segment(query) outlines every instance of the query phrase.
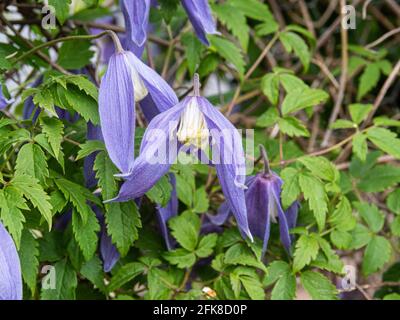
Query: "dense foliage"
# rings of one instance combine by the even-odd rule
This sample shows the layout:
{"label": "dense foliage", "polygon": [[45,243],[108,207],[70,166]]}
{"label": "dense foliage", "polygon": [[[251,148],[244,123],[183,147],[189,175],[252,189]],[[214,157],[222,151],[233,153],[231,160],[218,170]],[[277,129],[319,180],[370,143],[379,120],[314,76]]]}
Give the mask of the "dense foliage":
{"label": "dense foliage", "polygon": [[[282,243],[282,217],[258,209],[259,223],[265,223],[264,214],[271,215],[269,242],[264,255],[262,238],[255,236],[253,242],[240,232],[240,225],[232,215],[220,227],[210,222],[224,203],[225,196],[214,167],[205,164],[177,163],[140,199],[123,202],[103,202],[117,196],[124,179],[111,159],[110,150],[96,130],[101,123],[99,112],[99,87],[114,49],[110,30],[125,38],[124,19],[118,1],[84,0],[15,1],[5,0],[0,3],[1,34],[0,39],[0,220],[15,243],[20,261],[24,299],[296,299],[400,299],[400,197],[399,80],[400,60],[399,39],[400,5],[394,1],[353,1],[353,10],[341,10],[347,1],[209,0],[218,32],[208,32],[203,40],[188,11],[179,0],[159,0],[150,10],[148,34],[141,59],[166,81],[181,100],[191,93],[194,74],[199,73],[203,95],[239,129],[253,129],[252,135],[242,133],[247,156],[249,177],[268,169],[258,145],[266,147],[270,168],[284,183],[278,187],[279,206],[286,210],[294,203],[300,205],[296,226],[290,226],[291,244]],[[137,158],[147,122],[143,105],[136,113],[135,152]],[[167,231],[160,218],[160,209],[167,207],[176,194],[179,201],[178,214],[167,221]],[[41,12],[45,2],[54,6],[55,26],[45,27],[43,20],[50,11]],[[341,20],[354,19],[355,28],[341,28]]]}

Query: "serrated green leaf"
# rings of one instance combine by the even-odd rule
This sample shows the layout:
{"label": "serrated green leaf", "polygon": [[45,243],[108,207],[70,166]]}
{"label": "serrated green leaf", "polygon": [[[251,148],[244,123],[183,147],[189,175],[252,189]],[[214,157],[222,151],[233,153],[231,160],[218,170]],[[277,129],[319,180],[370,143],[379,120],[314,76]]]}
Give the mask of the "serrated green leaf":
{"label": "serrated green leaf", "polygon": [[[94,51],[90,50],[92,44],[88,41],[82,40],[73,40],[71,41],[67,41],[63,43],[59,49],[59,53],[57,62],[61,66],[66,69],[80,69],[91,63],[90,61],[94,54]],[[79,52],[79,54],[76,53]]]}
{"label": "serrated green leaf", "polygon": [[212,233],[214,234],[209,234],[205,236],[201,237],[200,241],[196,250],[196,255],[201,258],[203,258],[207,257],[211,255],[215,246],[217,242],[218,237],[217,234]]}
{"label": "serrated green leaf", "polygon": [[24,229],[22,233],[20,249],[19,250],[19,254],[22,274],[24,282],[26,283],[31,292],[32,296],[35,294],[36,286],[36,281],[38,272],[39,264],[38,258],[39,254],[38,243],[31,233],[28,229]]}
{"label": "serrated green leaf", "polygon": [[367,135],[369,140],[373,142],[377,147],[391,155],[392,155],[398,159],[400,159],[400,139],[397,138],[397,135],[389,130],[382,128],[377,128],[373,127],[367,131]]}
{"label": "serrated green leaf", "polygon": [[354,205],[357,209],[360,215],[363,219],[368,225],[371,230],[376,233],[378,233],[383,227],[385,218],[383,213],[378,209],[378,207],[373,204],[369,204],[365,202],[358,202],[354,203]]}
{"label": "serrated green leaf", "polygon": [[311,175],[302,173],[299,177],[299,184],[302,191],[304,195],[304,198],[308,201],[310,209],[312,210],[318,226],[319,230],[323,230],[325,224],[327,209],[327,196],[322,183],[317,179]]}
{"label": "serrated green leaf", "polygon": [[293,51],[299,58],[304,67],[305,72],[308,70],[311,58],[311,54],[308,47],[306,43],[300,36],[293,32],[289,31],[285,31],[279,34],[279,38],[285,48],[289,53]]}
{"label": "serrated green leaf", "polygon": [[80,270],[80,274],[87,279],[94,285],[102,292],[104,293],[106,292],[104,282],[104,277],[102,263],[99,257],[93,255],[92,259],[91,259],[83,264]]}
{"label": "serrated green leaf", "polygon": [[301,121],[294,117],[288,116],[283,117],[285,118],[279,118],[278,121],[279,128],[282,133],[286,134],[291,137],[296,136],[294,137],[301,136],[307,137],[309,136],[309,132],[306,127]]}
{"label": "serrated green leaf", "polygon": [[366,135],[362,133],[358,133],[353,137],[352,144],[352,148],[353,152],[360,160],[364,162],[366,159],[368,150],[367,137]]}
{"label": "serrated green leaf", "polygon": [[295,273],[301,270],[313,260],[315,259],[318,253],[319,249],[319,245],[318,241],[314,236],[306,235],[301,235],[297,241],[294,254],[293,269]]}
{"label": "serrated green leaf", "polygon": [[178,242],[182,247],[191,252],[193,252],[196,248],[198,243],[198,239],[200,228],[200,220],[198,216],[190,211],[187,211],[182,214],[178,216],[174,217],[169,220],[169,225],[173,236]]}
{"label": "serrated green leaf", "polygon": [[355,103],[357,104],[353,104],[349,105],[349,111],[352,119],[354,123],[359,124],[364,120],[365,120],[368,115],[374,106],[371,104],[365,104]]}
{"label": "serrated green leaf", "polygon": [[256,125],[258,127],[262,127],[264,128],[269,127],[273,125],[278,121],[279,117],[278,112],[276,108],[269,108],[267,111],[257,118]]}
{"label": "serrated green leaf", "polygon": [[[74,300],[76,297],[76,290],[78,282],[76,273],[67,261],[65,259],[58,262],[54,265],[54,269],[50,269],[47,274],[42,280],[41,300]],[[55,278],[55,284],[53,282]]]}
{"label": "serrated green leaf", "polygon": [[379,192],[384,191],[391,187],[400,182],[400,168],[390,165],[378,165],[368,172],[361,180],[358,185],[361,190],[367,192]]}
{"label": "serrated green leaf", "polygon": [[49,175],[48,167],[45,154],[42,149],[37,144],[28,143],[23,145],[18,153],[18,156],[16,161],[15,172],[16,176],[27,175],[38,179],[41,184],[44,184],[45,180]]}
{"label": "serrated green leaf", "polygon": [[368,228],[361,224],[357,224],[353,231],[351,233],[352,237],[352,241],[350,247],[352,249],[359,249],[363,247],[369,243],[372,237],[372,233],[371,232]]}
{"label": "serrated green leaf", "polygon": [[69,16],[69,7],[71,4],[71,0],[49,0],[48,3],[49,5],[54,7],[56,16],[61,25],[64,24],[64,23]]}
{"label": "serrated green leaf", "polygon": [[234,65],[240,75],[243,75],[245,70],[245,62],[242,54],[239,48],[235,44],[228,40],[214,35],[211,35],[208,37],[212,46],[220,56],[226,60]]}
{"label": "serrated green leaf", "polygon": [[378,64],[374,63],[369,63],[364,70],[360,78],[359,83],[357,96],[357,100],[359,101],[369,92],[376,86],[379,80],[380,76],[380,68]]}
{"label": "serrated green leaf", "polygon": [[386,200],[386,204],[389,209],[390,210],[394,213],[400,215],[400,189],[396,189],[396,190],[389,194],[388,198]]}
{"label": "serrated green leaf", "polygon": [[203,48],[202,44],[198,39],[193,33],[186,33],[182,35],[182,43],[184,46],[185,50],[185,54],[188,66],[188,69],[191,75],[193,76],[200,64],[202,52],[203,52]]}
{"label": "serrated green leaf", "polygon": [[134,262],[133,263],[129,263],[121,267],[117,272],[111,279],[110,283],[107,288],[109,292],[111,292],[117,289],[122,287],[123,285],[132,280],[139,275],[144,272],[145,268],[145,267],[142,263]]}
{"label": "serrated green leaf", "polygon": [[178,268],[180,268],[184,269],[193,266],[196,261],[196,255],[192,252],[187,251],[187,250],[182,248],[178,248],[178,249],[170,251],[167,252],[163,254],[163,256],[166,260],[172,264],[177,265]]}
{"label": "serrated green leaf", "polygon": [[336,300],[338,292],[333,284],[323,275],[319,273],[311,271],[307,271],[301,274],[301,282],[303,286],[310,295],[314,300]]}
{"label": "serrated green leaf", "polygon": [[282,203],[284,208],[288,208],[298,197],[300,195],[301,189],[300,191],[299,178],[298,180],[299,175],[298,171],[296,169],[288,167],[289,168],[285,168],[281,173],[281,176],[284,182],[282,188],[281,197]]}
{"label": "serrated green leaf", "polygon": [[300,162],[315,176],[330,182],[337,182],[340,177],[339,172],[335,166],[327,159],[323,157],[316,157],[307,156],[299,158],[299,162]]}
{"label": "serrated green leaf", "polygon": [[55,117],[51,118],[43,117],[40,119],[41,123],[43,132],[45,134],[52,149],[56,159],[59,156],[61,147],[61,143],[63,139],[63,132],[64,126],[62,122],[56,118]]}
{"label": "serrated green leaf", "polygon": [[298,111],[305,108],[314,106],[322,103],[326,101],[329,97],[325,91],[318,89],[299,88],[288,93],[285,98],[282,104],[282,112],[284,116],[290,113]]}
{"label": "serrated green leaf", "polygon": [[148,197],[154,202],[162,207],[166,207],[171,198],[171,194],[173,190],[172,186],[167,176],[163,176],[146,194],[147,198]]}
{"label": "serrated green leaf", "polygon": [[349,231],[353,229],[356,224],[356,220],[352,213],[352,208],[350,203],[347,197],[341,196],[337,205],[334,211],[328,220],[335,228],[341,231]]}
{"label": "serrated green leaf", "polygon": [[379,270],[383,267],[386,262],[388,262],[391,256],[392,250],[391,246],[389,241],[383,237],[379,236],[374,236],[368,244],[366,249],[364,255],[362,266],[362,271],[365,276],[367,276]]}
{"label": "serrated green leaf", "polygon": [[105,147],[103,142],[98,140],[89,140],[84,143],[79,145],[80,149],[77,155],[76,160],[79,160],[86,157],[95,152],[105,150]]}
{"label": "serrated green leaf", "polygon": [[292,300],[295,298],[296,294],[296,277],[292,274],[288,272],[282,275],[278,280],[275,285],[271,293],[271,300]]}

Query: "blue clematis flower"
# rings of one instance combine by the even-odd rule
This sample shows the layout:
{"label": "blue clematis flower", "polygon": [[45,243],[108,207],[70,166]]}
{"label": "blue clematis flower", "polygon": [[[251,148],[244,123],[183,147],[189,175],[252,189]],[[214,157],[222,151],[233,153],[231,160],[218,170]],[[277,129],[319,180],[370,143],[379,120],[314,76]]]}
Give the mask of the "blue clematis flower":
{"label": "blue clematis flower", "polygon": [[[206,163],[211,163],[215,166],[222,189],[242,233],[252,239],[247,220],[247,213],[244,196],[245,168],[245,160],[241,137],[235,127],[206,99],[200,96],[199,91],[200,85],[198,75],[195,75],[194,86],[194,95],[186,97],[182,102],[153,118],[144,135],[139,156],[132,165],[131,173],[124,176],[126,180],[122,186],[118,196],[110,201],[126,201],[140,197],[156,184],[158,180],[168,172],[171,165],[177,158],[179,149],[193,148],[196,155],[203,155],[200,151],[207,151],[208,145],[212,152],[212,159],[206,158]],[[205,159],[201,156],[201,162]]]}
{"label": "blue clematis flower", "polygon": [[132,169],[134,158],[134,148],[135,126],[136,115],[135,114],[135,102],[139,102],[149,95],[160,113],[166,110],[177,103],[178,99],[170,86],[153,70],[146,65],[131,52],[120,49],[110,58],[108,69],[101,82],[99,93],[99,109],[102,131],[107,150],[111,159],[118,169],[124,174],[129,173]]}
{"label": "blue clematis flower", "polygon": [[[265,150],[263,146],[260,147],[264,160],[265,171],[247,179],[246,184],[248,188],[246,191],[246,204],[248,212],[249,227],[252,233],[263,240],[263,254],[265,254],[267,247],[270,234],[270,224],[279,222],[280,238],[287,252],[291,254],[291,244],[292,240],[288,230],[296,226],[299,204],[296,200],[284,213],[281,203],[280,195],[283,182],[281,178],[275,173],[270,170]],[[230,213],[230,209],[227,203],[223,203],[215,216],[209,215],[210,220],[217,225],[222,225],[227,219]]]}
{"label": "blue clematis flower", "polygon": [[22,300],[22,280],[20,262],[18,254],[14,243],[11,237],[7,231],[4,227],[0,221],[0,300]]}
{"label": "blue clematis flower", "polygon": [[[129,0],[121,0],[121,8],[124,15],[127,33],[130,44],[128,48],[133,52],[141,54],[147,37],[147,31],[149,20],[150,6],[157,6],[157,2],[149,0],[139,0],[135,1]],[[216,29],[216,24],[212,16],[208,0],[180,0],[196,33],[200,41],[209,47],[209,42],[207,39],[207,34],[220,34]]]}

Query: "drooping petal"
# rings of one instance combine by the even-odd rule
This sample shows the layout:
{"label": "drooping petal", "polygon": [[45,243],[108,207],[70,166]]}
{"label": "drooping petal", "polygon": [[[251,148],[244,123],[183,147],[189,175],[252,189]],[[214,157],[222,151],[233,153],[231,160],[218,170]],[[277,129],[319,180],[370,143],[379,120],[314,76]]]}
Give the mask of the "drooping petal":
{"label": "drooping petal", "polygon": [[120,254],[115,246],[112,242],[111,238],[107,233],[105,226],[103,226],[101,230],[100,243],[100,252],[103,262],[103,268],[104,272],[110,272],[120,258]]}
{"label": "drooping petal", "polygon": [[178,104],[178,99],[175,93],[168,83],[156,72],[145,64],[138,58],[132,54],[128,56],[129,61],[135,68],[143,81],[147,89],[159,112],[163,112]]}
{"label": "drooping petal", "polygon": [[211,11],[207,0],[182,0],[182,4],[188,16],[190,21],[194,28],[195,32],[198,37],[205,45],[209,46],[209,42],[206,36],[208,34],[220,34],[216,29],[216,24],[211,14]]}
{"label": "drooping petal", "polygon": [[171,165],[176,158],[177,153],[176,130],[181,113],[187,102],[187,98],[174,107],[156,116],[150,123],[143,137],[140,150],[140,154],[135,161],[130,174],[123,177],[127,180],[122,184],[118,197],[109,201],[117,201],[122,202],[140,197],[146,193],[149,189],[153,187],[160,178],[167,173]]}
{"label": "drooping petal", "polygon": [[0,221],[0,300],[22,300],[22,280],[20,262],[18,254],[14,243],[11,237],[7,231],[4,227]]}
{"label": "drooping petal", "polygon": [[216,162],[212,159],[215,165],[218,177],[225,197],[229,204],[238,224],[239,228],[243,234],[252,239],[248,224],[244,192],[245,186],[245,161],[242,140],[236,128],[215,108],[205,99],[201,97],[195,97],[205,117],[210,134],[213,140],[212,149],[218,153],[219,157]]}
{"label": "drooping petal", "polygon": [[158,213],[157,215],[160,226],[161,231],[166,243],[167,249],[170,250],[173,248],[171,235],[168,230],[167,223],[170,219],[178,214],[178,201],[176,189],[176,180],[174,174],[169,174],[170,181],[172,186],[172,190],[171,197],[168,203],[165,207],[158,206],[157,209]]}
{"label": "drooping petal", "polygon": [[126,29],[127,34],[131,41],[136,45],[140,47],[144,45],[147,37],[147,30],[149,19],[150,8],[151,4],[151,0],[121,0],[121,8],[125,19]]}
{"label": "drooping petal", "polygon": [[216,224],[214,225],[220,226],[224,224],[229,217],[231,211],[229,203],[226,201],[220,205],[220,206],[216,215],[207,214],[207,216],[211,223]]}
{"label": "drooping petal", "polygon": [[297,221],[298,211],[300,208],[300,203],[297,201],[295,201],[286,211],[285,213],[288,224],[289,229],[296,227]]}
{"label": "drooping petal", "polygon": [[132,69],[127,58],[128,54],[126,51],[122,53],[116,53],[110,58],[108,69],[101,82],[99,93],[99,111],[103,136],[107,150],[111,159],[118,169],[123,173],[127,173],[131,171],[134,160],[135,115],[135,105]]}

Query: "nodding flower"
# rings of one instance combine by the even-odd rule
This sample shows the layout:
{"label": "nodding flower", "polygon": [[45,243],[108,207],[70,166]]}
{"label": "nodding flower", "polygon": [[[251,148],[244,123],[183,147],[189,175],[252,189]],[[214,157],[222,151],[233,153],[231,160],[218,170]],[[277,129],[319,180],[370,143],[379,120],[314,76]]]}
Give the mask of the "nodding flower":
{"label": "nodding flower", "polygon": [[[296,226],[299,204],[296,200],[286,211],[283,210],[280,198],[283,181],[277,174],[270,170],[267,155],[263,146],[260,146],[261,153],[264,160],[264,171],[248,178],[246,184],[248,188],[245,195],[249,227],[252,234],[263,240],[263,254],[265,254],[270,236],[270,229],[271,223],[279,223],[280,235],[280,239],[288,253],[291,254],[291,244],[292,240],[288,230]],[[209,215],[210,220],[217,225],[223,225],[229,216],[231,211],[227,203],[223,203],[220,208],[216,216]]]}
{"label": "nodding flower", "polygon": [[22,300],[22,277],[21,273],[20,260],[17,252],[16,247],[10,235],[0,221],[0,300]]}
{"label": "nodding flower", "polygon": [[155,72],[129,51],[125,51],[117,47],[117,52],[112,55],[109,61],[108,69],[101,82],[99,93],[99,109],[102,132],[105,144],[110,157],[113,162],[122,174],[128,174],[132,169],[134,158],[134,144],[136,115],[135,108],[135,103],[148,98],[154,103],[158,113],[166,110],[175,105],[178,101],[177,97],[170,86]]}
{"label": "nodding flower", "polygon": [[[127,37],[130,42],[129,49],[135,52],[142,52],[147,37],[147,32],[149,21],[150,6],[157,6],[157,2],[149,0],[138,0],[134,1],[130,0],[121,0],[121,7],[125,20]],[[201,42],[208,46],[209,46],[209,42],[207,38],[207,34],[220,34],[216,29],[216,23],[212,16],[208,0],[181,0],[182,5],[185,10],[197,36]]]}
{"label": "nodding flower", "polygon": [[185,98],[178,104],[153,118],[144,135],[141,146],[140,154],[133,164],[130,174],[124,176],[125,181],[121,188],[118,196],[110,201],[126,201],[140,197],[156,184],[158,180],[166,174],[178,157],[179,149],[194,148],[198,157],[208,150],[208,145],[214,158],[206,162],[215,167],[223,192],[236,219],[242,234],[252,239],[248,224],[244,193],[245,185],[245,160],[241,137],[239,133],[229,120],[224,117],[206,98],[200,96],[200,87],[199,78],[196,73],[194,80],[194,94]]}

